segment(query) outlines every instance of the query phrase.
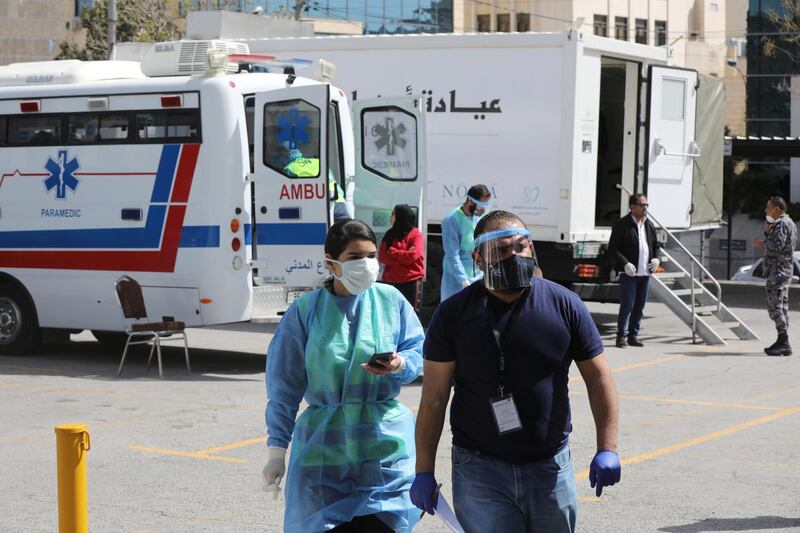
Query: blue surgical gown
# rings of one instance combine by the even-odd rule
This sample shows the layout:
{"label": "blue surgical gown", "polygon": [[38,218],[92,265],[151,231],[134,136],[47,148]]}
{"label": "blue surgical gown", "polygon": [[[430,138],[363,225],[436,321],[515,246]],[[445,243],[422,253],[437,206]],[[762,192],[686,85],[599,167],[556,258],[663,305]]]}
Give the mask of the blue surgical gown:
{"label": "blue surgical gown", "polygon": [[[283,531],[309,533],[328,530],[357,516],[373,514],[397,531],[410,531],[420,515],[408,497],[415,470],[414,418],[410,410],[395,399],[402,384],[411,382],[419,375],[422,363],[423,330],[412,308],[398,290],[389,285],[377,284],[359,295],[346,297],[337,296],[323,288],[304,295],[292,304],[281,321],[269,346],[266,372],[268,399],[266,416],[269,446],[287,447],[292,442],[285,487],[286,503]],[[360,365],[367,362],[373,353],[395,351],[405,358],[406,368],[398,374],[378,376],[365,371]],[[295,420],[301,398],[307,402],[308,408]]]}
{"label": "blue surgical gown", "polygon": [[440,291],[440,300],[443,301],[464,288],[464,282],[471,283],[482,278],[483,274],[475,265],[471,255],[474,245],[473,233],[479,217],[467,216],[460,207],[453,210],[442,222],[442,237],[444,252],[443,272]]}

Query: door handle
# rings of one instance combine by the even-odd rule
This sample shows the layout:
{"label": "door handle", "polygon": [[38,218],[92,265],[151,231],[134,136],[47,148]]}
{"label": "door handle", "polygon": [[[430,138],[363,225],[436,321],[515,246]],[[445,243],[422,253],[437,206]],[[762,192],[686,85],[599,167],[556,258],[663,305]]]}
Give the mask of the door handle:
{"label": "door handle", "polygon": [[142,221],[142,209],[138,208],[122,208],[121,213],[121,220]]}
{"label": "door handle", "polygon": [[694,140],[689,143],[689,153],[668,152],[662,143],[660,138],[654,138],[654,147],[657,155],[673,156],[693,158],[699,158],[701,154],[699,147]]}

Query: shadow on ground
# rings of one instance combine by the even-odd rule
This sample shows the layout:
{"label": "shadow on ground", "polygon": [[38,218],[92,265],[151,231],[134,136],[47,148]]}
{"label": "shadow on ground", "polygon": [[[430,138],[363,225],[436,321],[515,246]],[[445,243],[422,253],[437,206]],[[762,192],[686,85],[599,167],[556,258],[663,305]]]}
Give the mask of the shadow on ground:
{"label": "shadow on ground", "polygon": [[672,533],[690,533],[713,532],[744,531],[755,531],[776,530],[794,528],[800,527],[800,518],[793,518],[774,516],[761,516],[750,518],[716,518],[700,520],[694,523],[676,526],[670,526],[661,528],[657,531]]}
{"label": "shadow on ground", "polygon": [[[116,375],[122,351],[111,350],[98,342],[86,341],[71,342],[44,344],[37,353],[24,356],[0,356],[0,375],[48,375],[78,377],[100,380],[120,380],[159,379],[155,358],[149,372],[145,374],[145,369],[149,348],[142,346],[130,347],[121,378]],[[192,374],[187,376],[182,347],[162,346],[162,361],[165,381],[239,381],[254,374],[263,374],[265,367],[265,355],[231,351],[196,348],[190,348]],[[250,378],[261,381],[263,377]]]}

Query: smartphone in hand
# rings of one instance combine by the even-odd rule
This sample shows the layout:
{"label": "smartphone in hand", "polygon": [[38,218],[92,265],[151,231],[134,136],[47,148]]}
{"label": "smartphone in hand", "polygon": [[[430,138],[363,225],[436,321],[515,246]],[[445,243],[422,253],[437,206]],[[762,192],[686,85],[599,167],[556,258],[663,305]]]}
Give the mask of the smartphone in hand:
{"label": "smartphone in hand", "polygon": [[367,365],[374,368],[384,369],[387,368],[385,364],[392,360],[393,352],[379,352],[372,355]]}

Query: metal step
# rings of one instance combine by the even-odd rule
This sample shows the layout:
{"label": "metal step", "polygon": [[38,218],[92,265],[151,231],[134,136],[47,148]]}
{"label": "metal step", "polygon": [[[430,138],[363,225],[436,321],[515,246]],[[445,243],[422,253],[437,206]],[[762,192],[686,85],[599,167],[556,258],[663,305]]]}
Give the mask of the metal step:
{"label": "metal step", "polygon": [[711,325],[712,328],[717,329],[733,329],[741,326],[741,323],[737,321],[734,321],[730,322],[723,322],[716,324]]}
{"label": "metal step", "polygon": [[677,271],[675,272],[667,272],[654,274],[654,278],[655,277],[661,280],[667,280],[678,279],[686,277],[688,273],[681,271]]}
{"label": "metal step", "polygon": [[695,288],[694,290],[692,289],[675,289],[671,292],[677,296],[683,296],[690,295],[694,292],[695,296],[696,295],[702,294],[703,290],[702,288]]}
{"label": "metal step", "polygon": [[694,309],[694,313],[698,314],[706,312],[715,312],[721,309],[720,308],[719,306],[715,304],[716,305],[710,305],[696,306]]}

